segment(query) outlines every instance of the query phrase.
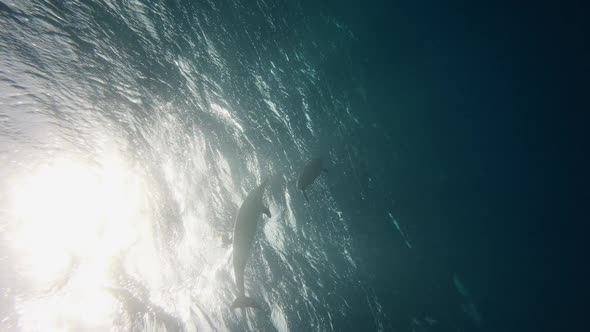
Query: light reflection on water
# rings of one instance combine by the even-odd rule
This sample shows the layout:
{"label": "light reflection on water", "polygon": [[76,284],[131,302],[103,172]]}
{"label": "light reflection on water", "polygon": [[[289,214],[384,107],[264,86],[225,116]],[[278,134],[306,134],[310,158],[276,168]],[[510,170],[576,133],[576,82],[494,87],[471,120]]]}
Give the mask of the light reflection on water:
{"label": "light reflection on water", "polygon": [[78,321],[81,326],[96,328],[105,327],[113,317],[113,299],[104,287],[109,284],[113,260],[141,238],[140,229],[145,193],[140,178],[131,173],[123,161],[111,155],[103,160],[100,167],[69,159],[48,160],[32,172],[14,182],[10,213],[14,222],[9,232],[3,234],[19,258],[16,273],[30,281],[30,287],[41,294],[40,299],[23,299],[19,305],[26,321],[25,329],[37,327],[58,328],[65,321]]}
{"label": "light reflection on water", "polygon": [[[65,8],[48,2],[15,2],[1,8],[0,69],[0,205],[1,267],[0,329],[33,331],[134,329],[203,330],[271,329],[286,330],[298,324],[328,330],[332,326],[333,308],[325,298],[323,278],[331,282],[330,293],[357,285],[354,261],[335,268],[335,260],[350,255],[350,239],[337,205],[324,183],[315,197],[327,208],[312,211],[301,203],[299,193],[289,192],[293,174],[311,153],[309,145],[322,139],[318,135],[323,115],[331,125],[343,126],[347,119],[330,101],[338,98],[330,93],[324,95],[312,60],[325,52],[316,48],[322,41],[299,46],[286,39],[266,42],[247,31],[259,31],[261,25],[308,35],[309,27],[299,25],[305,16],[296,5],[289,20],[245,12],[243,2],[231,2],[234,7],[217,9],[213,2],[200,8],[195,2],[178,3],[180,7],[111,1],[67,1]],[[259,314],[228,309],[236,294],[231,269],[231,250],[223,244],[223,236],[232,233],[235,212],[249,191],[270,174],[278,175],[278,183],[265,199],[274,216],[261,224],[246,276],[247,292],[267,307]],[[332,301],[342,307],[347,300],[332,296]],[[320,223],[309,222],[315,212]]]}
{"label": "light reflection on water", "polygon": [[[178,115],[168,114],[158,125],[146,130],[146,138],[151,144],[153,164],[146,165],[129,158],[122,139],[112,132],[108,140],[98,128],[84,132],[87,140],[102,142],[94,151],[74,148],[64,139],[52,143],[68,153],[32,154],[28,167],[12,172],[3,209],[6,218],[2,230],[3,239],[16,263],[10,287],[18,289],[14,305],[17,325],[4,325],[26,331],[66,330],[151,329],[163,327],[169,331],[197,329],[192,322],[197,321],[200,327],[220,328],[234,296],[233,279],[229,267],[231,252],[222,244],[220,235],[231,232],[231,228],[223,229],[212,227],[218,219],[232,225],[233,210],[239,205],[247,193],[231,176],[231,162],[218,153],[213,165],[202,160],[207,148],[202,136],[185,137],[183,132],[175,131],[179,124]],[[230,195],[230,202],[217,202],[223,195]],[[174,146],[182,135],[186,146]],[[210,168],[218,166],[221,174],[209,173]],[[210,174],[216,174],[217,182],[207,178]],[[258,160],[252,159],[253,167],[257,167]],[[213,190],[217,192],[217,197],[207,193]]]}

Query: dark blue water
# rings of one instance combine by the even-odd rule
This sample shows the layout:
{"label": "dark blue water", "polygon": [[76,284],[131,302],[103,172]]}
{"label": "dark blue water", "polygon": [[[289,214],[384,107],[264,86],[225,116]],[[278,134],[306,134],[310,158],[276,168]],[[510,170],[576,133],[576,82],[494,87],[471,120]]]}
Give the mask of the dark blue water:
{"label": "dark blue water", "polygon": [[[581,131],[568,126],[580,104],[573,98],[587,82],[587,48],[582,27],[583,11],[565,5],[536,3],[530,6],[493,2],[411,2],[214,1],[0,1],[0,329],[8,331],[200,330],[307,331],[558,331],[582,317],[575,308],[578,292],[562,288],[580,249],[569,237],[576,230],[564,221],[575,220],[576,200],[567,195],[574,170],[568,162],[583,160]],[[271,183],[264,198],[273,215],[260,221],[246,273],[246,291],[262,308],[233,311],[229,307],[237,295],[227,238],[231,237],[238,209],[247,194],[268,177]],[[308,191],[309,204],[294,184],[306,161],[323,155],[328,169]]]}

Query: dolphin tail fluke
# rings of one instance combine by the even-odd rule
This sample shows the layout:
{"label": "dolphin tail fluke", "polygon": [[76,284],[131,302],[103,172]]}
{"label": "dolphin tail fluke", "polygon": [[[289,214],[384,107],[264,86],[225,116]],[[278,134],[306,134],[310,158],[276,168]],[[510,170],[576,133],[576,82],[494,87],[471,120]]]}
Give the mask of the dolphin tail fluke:
{"label": "dolphin tail fluke", "polygon": [[259,308],[258,304],[254,301],[254,299],[241,295],[242,296],[238,296],[231,306],[231,309],[244,308],[249,308],[247,307],[254,308]]}
{"label": "dolphin tail fluke", "polygon": [[307,202],[308,204],[309,202],[309,200],[307,195],[305,191],[304,190],[302,191],[305,198]]}

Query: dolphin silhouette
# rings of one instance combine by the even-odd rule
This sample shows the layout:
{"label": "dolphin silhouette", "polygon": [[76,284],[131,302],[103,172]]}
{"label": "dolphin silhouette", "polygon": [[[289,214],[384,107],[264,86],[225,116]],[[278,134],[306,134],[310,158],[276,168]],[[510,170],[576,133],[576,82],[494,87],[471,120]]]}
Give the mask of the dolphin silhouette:
{"label": "dolphin silhouette", "polygon": [[328,171],[323,166],[323,157],[319,157],[312,160],[306,164],[297,182],[297,189],[301,190],[307,202],[309,203],[309,200],[305,192],[306,188],[310,186],[321,173],[322,171],[327,173]]}
{"label": "dolphin silhouette", "polygon": [[244,281],[244,271],[249,256],[252,243],[255,237],[258,219],[263,214],[270,218],[271,214],[269,208],[263,205],[262,199],[268,179],[259,186],[250,192],[239,209],[235,225],[233,237],[233,263],[235,280],[238,290],[238,296],[232,304],[230,309],[242,308],[246,307],[259,308],[258,304],[251,298],[245,296]]}

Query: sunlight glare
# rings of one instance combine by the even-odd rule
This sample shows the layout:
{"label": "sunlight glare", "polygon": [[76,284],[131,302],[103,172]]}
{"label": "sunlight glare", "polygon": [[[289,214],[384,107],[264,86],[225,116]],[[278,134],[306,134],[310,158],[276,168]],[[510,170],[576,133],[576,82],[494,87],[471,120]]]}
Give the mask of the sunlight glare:
{"label": "sunlight glare", "polygon": [[14,188],[12,210],[15,224],[8,240],[19,255],[18,272],[40,290],[47,290],[66,280],[61,286],[68,290],[23,304],[23,313],[26,317],[25,321],[31,324],[42,324],[45,330],[52,328],[60,329],[60,317],[75,325],[92,326],[96,327],[108,320],[114,309],[113,297],[103,288],[108,284],[111,262],[137,240],[138,235],[135,229],[142,212],[143,188],[139,177],[134,175],[121,160],[111,158],[102,160],[100,165],[88,165],[77,161],[66,159],[52,161],[20,181],[18,186]]}

